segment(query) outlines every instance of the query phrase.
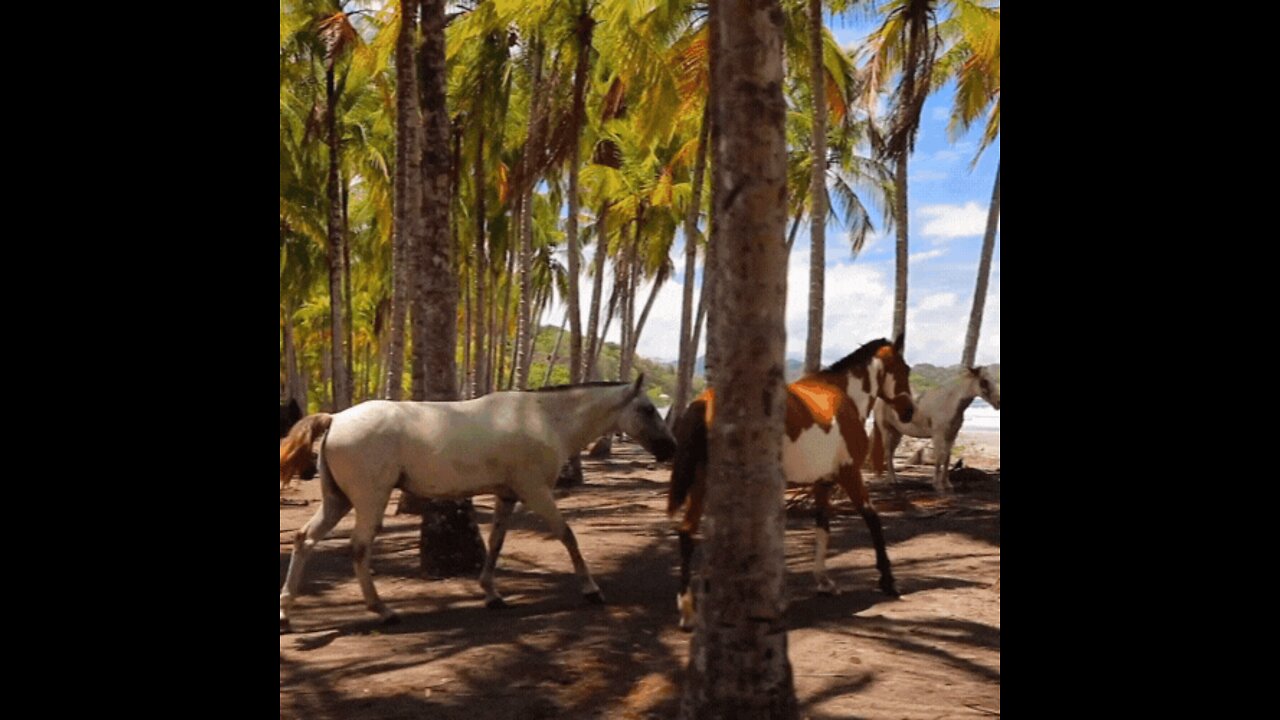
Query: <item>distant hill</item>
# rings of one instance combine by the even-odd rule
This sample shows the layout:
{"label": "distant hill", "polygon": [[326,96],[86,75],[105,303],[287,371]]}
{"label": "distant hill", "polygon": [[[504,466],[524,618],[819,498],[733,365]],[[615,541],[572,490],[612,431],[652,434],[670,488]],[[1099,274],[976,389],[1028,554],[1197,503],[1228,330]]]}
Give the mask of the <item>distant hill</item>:
{"label": "distant hill", "polygon": [[[926,363],[920,363],[912,366],[912,371],[910,381],[914,392],[918,393],[937,386],[956,376],[962,371],[959,364],[945,367],[941,367]],[[803,361],[789,357],[786,361],[785,378],[788,384],[799,378],[803,373]],[[705,376],[705,357],[698,357],[695,366],[695,378],[701,378]],[[989,366],[997,381],[1000,379],[1000,364],[996,363]]]}
{"label": "distant hill", "polygon": [[[649,396],[660,407],[669,405],[675,393],[677,363],[673,361],[661,361],[638,357],[635,370],[645,372]],[[530,374],[530,388],[543,387],[548,361],[560,330],[556,326],[542,326],[535,342],[534,357]],[[942,384],[962,372],[959,364],[943,367],[925,363],[913,364],[910,380],[913,392],[919,393]],[[600,358],[600,379],[616,380],[621,348],[615,343],[606,343]],[[567,335],[561,342],[549,385],[565,384],[569,382],[568,361],[568,340]],[[785,369],[785,378],[788,384],[803,375],[803,360],[788,357]],[[695,395],[705,387],[705,356],[699,356],[695,363],[693,389]],[[1000,378],[1000,365],[996,364],[989,365],[998,383]]]}

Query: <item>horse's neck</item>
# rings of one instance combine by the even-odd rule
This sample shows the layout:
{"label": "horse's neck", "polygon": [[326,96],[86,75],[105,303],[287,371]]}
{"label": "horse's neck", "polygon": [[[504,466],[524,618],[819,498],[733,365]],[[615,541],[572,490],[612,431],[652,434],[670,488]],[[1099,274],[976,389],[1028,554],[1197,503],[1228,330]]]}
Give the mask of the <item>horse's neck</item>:
{"label": "horse's neck", "polygon": [[938,420],[950,419],[964,411],[978,394],[974,384],[963,377],[940,387],[927,391],[922,395],[920,404],[935,410],[940,415],[946,415]]}
{"label": "horse's neck", "polygon": [[[611,392],[611,388],[580,388],[544,393],[545,398],[540,398],[543,410],[550,417],[572,452],[584,447],[615,424],[622,407],[622,392]],[[625,391],[627,386],[619,386],[619,391]]]}
{"label": "horse's neck", "polygon": [[850,368],[838,374],[820,373],[812,377],[818,380],[836,387],[851,399],[860,419],[865,422],[870,413],[879,389],[880,382],[874,367],[870,365]]}

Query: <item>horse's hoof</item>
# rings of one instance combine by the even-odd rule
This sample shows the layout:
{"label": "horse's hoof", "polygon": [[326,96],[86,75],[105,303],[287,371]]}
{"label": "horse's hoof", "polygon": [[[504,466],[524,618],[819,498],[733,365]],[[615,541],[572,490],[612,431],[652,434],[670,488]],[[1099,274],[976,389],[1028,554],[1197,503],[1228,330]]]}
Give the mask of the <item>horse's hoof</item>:
{"label": "horse's hoof", "polygon": [[890,597],[899,598],[900,594],[897,590],[893,581],[891,580],[882,580],[879,585],[882,592]]}
{"label": "horse's hoof", "polygon": [[485,604],[486,608],[493,610],[494,609],[504,609],[509,607],[503,598],[499,597],[488,600]]}
{"label": "horse's hoof", "polygon": [[679,625],[679,629],[683,632],[687,633],[691,633],[693,630],[693,625],[691,624],[686,625],[685,623],[681,622]]}
{"label": "horse's hoof", "polygon": [[289,620],[285,618],[280,618],[280,634],[288,634],[293,632],[291,625]]}
{"label": "horse's hoof", "polygon": [[382,616],[381,621],[383,625],[397,625],[402,623],[402,618],[397,614],[393,613],[389,613]]}
{"label": "horse's hoof", "polygon": [[584,598],[590,603],[600,605],[605,604],[605,601],[600,591],[589,592],[584,594]]}

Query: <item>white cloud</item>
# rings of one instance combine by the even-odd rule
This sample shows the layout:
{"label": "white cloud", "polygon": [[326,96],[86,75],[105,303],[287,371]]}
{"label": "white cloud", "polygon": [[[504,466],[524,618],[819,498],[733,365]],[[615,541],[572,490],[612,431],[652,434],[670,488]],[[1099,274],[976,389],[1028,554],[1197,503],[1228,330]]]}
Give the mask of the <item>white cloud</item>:
{"label": "white cloud", "polygon": [[946,251],[943,249],[937,249],[918,253],[909,254],[909,264],[913,264],[929,260],[943,255]]}
{"label": "white cloud", "polygon": [[954,293],[938,293],[922,298],[918,303],[917,308],[922,311],[949,308],[955,306],[958,296]]}
{"label": "white cloud", "polygon": [[937,244],[954,238],[980,236],[985,232],[988,209],[976,202],[970,201],[962,206],[947,204],[925,206],[918,209],[917,216],[925,220],[921,233],[923,236],[935,238],[934,243]]}
{"label": "white cloud", "polygon": [[944,122],[948,120],[950,116],[947,108],[939,106],[934,108],[931,113],[931,118],[935,121],[942,121]]}
{"label": "white cloud", "polygon": [[[869,263],[863,260],[854,261],[828,254],[824,299],[823,364],[829,364],[843,357],[865,342],[891,334],[894,298],[892,263]],[[960,359],[972,301],[970,293],[932,292],[917,279],[910,287],[908,317],[907,358],[910,363],[955,364]],[[683,291],[683,254],[678,259],[680,270],[659,291],[639,343],[638,352],[643,357],[674,361],[678,356],[678,339]],[[786,352],[789,357],[803,358],[807,336],[809,251],[801,246],[792,253],[788,267],[787,299],[785,313],[787,337]],[[999,274],[992,272],[978,351],[978,363],[985,364],[999,361]],[[564,305],[556,299],[542,322],[558,326],[564,315]],[[591,282],[585,275],[580,287],[584,325],[590,301]],[[652,286],[646,283],[640,288],[636,311],[638,318]],[[618,343],[621,333],[619,320],[613,320],[607,340]],[[606,304],[612,285],[611,271],[605,277],[602,306]],[[934,258],[946,251],[941,249],[920,253]],[[705,354],[706,326],[698,353]],[[693,288],[695,311],[701,282]]]}

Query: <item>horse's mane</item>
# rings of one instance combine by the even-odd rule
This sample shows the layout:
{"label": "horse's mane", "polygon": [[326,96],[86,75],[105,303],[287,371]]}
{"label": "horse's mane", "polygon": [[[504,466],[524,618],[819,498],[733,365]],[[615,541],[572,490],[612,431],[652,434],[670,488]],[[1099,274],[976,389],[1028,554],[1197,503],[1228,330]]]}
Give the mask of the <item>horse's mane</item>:
{"label": "horse's mane", "polygon": [[629,383],[612,381],[591,381],[582,383],[551,386],[547,386],[531,390],[528,392],[551,392],[564,391],[582,388],[595,387],[616,387],[630,384]]}
{"label": "horse's mane", "polygon": [[880,349],[891,344],[889,340],[881,338],[870,341],[824,370],[826,372],[842,372],[854,367],[865,366]]}

